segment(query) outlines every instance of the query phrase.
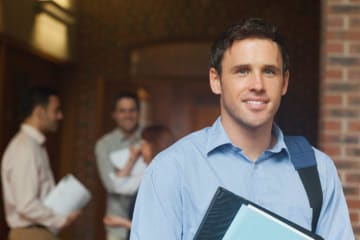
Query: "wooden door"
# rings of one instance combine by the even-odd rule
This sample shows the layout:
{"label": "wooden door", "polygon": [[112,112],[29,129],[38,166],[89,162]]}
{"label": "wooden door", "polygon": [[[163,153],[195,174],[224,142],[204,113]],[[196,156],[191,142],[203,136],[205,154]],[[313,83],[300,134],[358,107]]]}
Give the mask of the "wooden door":
{"label": "wooden door", "polygon": [[173,79],[169,77],[167,80],[145,79],[147,80],[142,79],[138,85],[143,86],[148,92],[149,96],[148,100],[151,108],[151,117],[150,122],[164,124],[170,127],[177,139],[193,131],[203,128],[212,124],[219,115],[219,103],[218,96],[214,95],[211,91],[206,77],[197,77],[180,80],[178,79]]}

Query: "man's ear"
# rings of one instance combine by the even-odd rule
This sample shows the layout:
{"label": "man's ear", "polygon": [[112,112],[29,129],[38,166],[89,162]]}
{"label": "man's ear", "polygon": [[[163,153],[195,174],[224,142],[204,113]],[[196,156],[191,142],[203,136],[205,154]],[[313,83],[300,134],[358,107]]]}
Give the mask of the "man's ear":
{"label": "man's ear", "polygon": [[34,107],[32,114],[34,116],[39,117],[43,116],[44,112],[45,112],[45,108],[43,106],[39,105],[38,105]]}
{"label": "man's ear", "polygon": [[284,96],[287,92],[289,81],[290,73],[288,69],[284,74],[284,80],[282,88],[282,96]]}
{"label": "man's ear", "polygon": [[210,86],[213,93],[218,95],[222,93],[221,83],[221,79],[218,73],[215,68],[210,68],[209,72],[209,76]]}
{"label": "man's ear", "polygon": [[31,119],[32,117],[33,121],[38,122],[36,123],[41,124],[44,118],[46,118],[46,108],[44,106],[38,105],[34,107],[30,117]]}

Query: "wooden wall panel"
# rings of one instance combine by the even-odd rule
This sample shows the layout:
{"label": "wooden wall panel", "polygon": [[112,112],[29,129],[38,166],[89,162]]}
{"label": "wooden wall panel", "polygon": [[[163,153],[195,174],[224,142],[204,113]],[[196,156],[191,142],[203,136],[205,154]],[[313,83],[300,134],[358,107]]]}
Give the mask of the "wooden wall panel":
{"label": "wooden wall panel", "polygon": [[[0,43],[0,99],[3,99],[5,91],[4,86],[5,78],[5,57],[6,49],[4,43],[1,38]],[[1,197],[0,198],[0,239],[6,239],[8,228],[5,221],[4,207],[2,193],[2,184],[0,184]],[[3,123],[4,115],[4,110],[5,106],[4,101],[0,101],[0,148],[2,151],[4,144],[5,146],[3,135],[5,127]]]}

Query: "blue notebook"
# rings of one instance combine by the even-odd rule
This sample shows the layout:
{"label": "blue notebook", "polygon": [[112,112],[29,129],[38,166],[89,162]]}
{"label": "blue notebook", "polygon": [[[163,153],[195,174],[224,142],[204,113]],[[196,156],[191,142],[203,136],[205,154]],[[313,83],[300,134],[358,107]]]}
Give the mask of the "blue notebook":
{"label": "blue notebook", "polygon": [[219,186],[209,206],[195,235],[194,240],[247,240],[251,239],[252,240],[281,240],[285,239],[298,240],[324,240],[323,238],[300,226],[264,208]]}
{"label": "blue notebook", "polygon": [[231,224],[224,235],[223,240],[245,239],[260,240],[277,240],[281,239],[302,240],[312,240],[315,239],[294,228],[256,207],[250,204],[243,204],[238,211],[236,215]]}

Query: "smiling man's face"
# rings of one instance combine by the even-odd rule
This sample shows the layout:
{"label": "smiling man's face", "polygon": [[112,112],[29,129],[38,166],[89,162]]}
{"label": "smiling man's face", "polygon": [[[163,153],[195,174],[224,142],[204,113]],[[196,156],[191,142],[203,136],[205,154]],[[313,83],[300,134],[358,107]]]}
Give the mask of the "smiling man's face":
{"label": "smiling man's face", "polygon": [[222,72],[220,77],[214,68],[210,68],[210,82],[213,93],[220,95],[221,103],[221,115],[223,123],[230,126],[236,125],[247,129],[254,129],[266,126],[271,127],[275,115],[279,107],[282,96],[286,93],[288,84],[289,73],[282,70],[283,62],[279,48],[276,43],[267,39],[250,38],[234,42],[232,46],[224,52],[222,63]]}

